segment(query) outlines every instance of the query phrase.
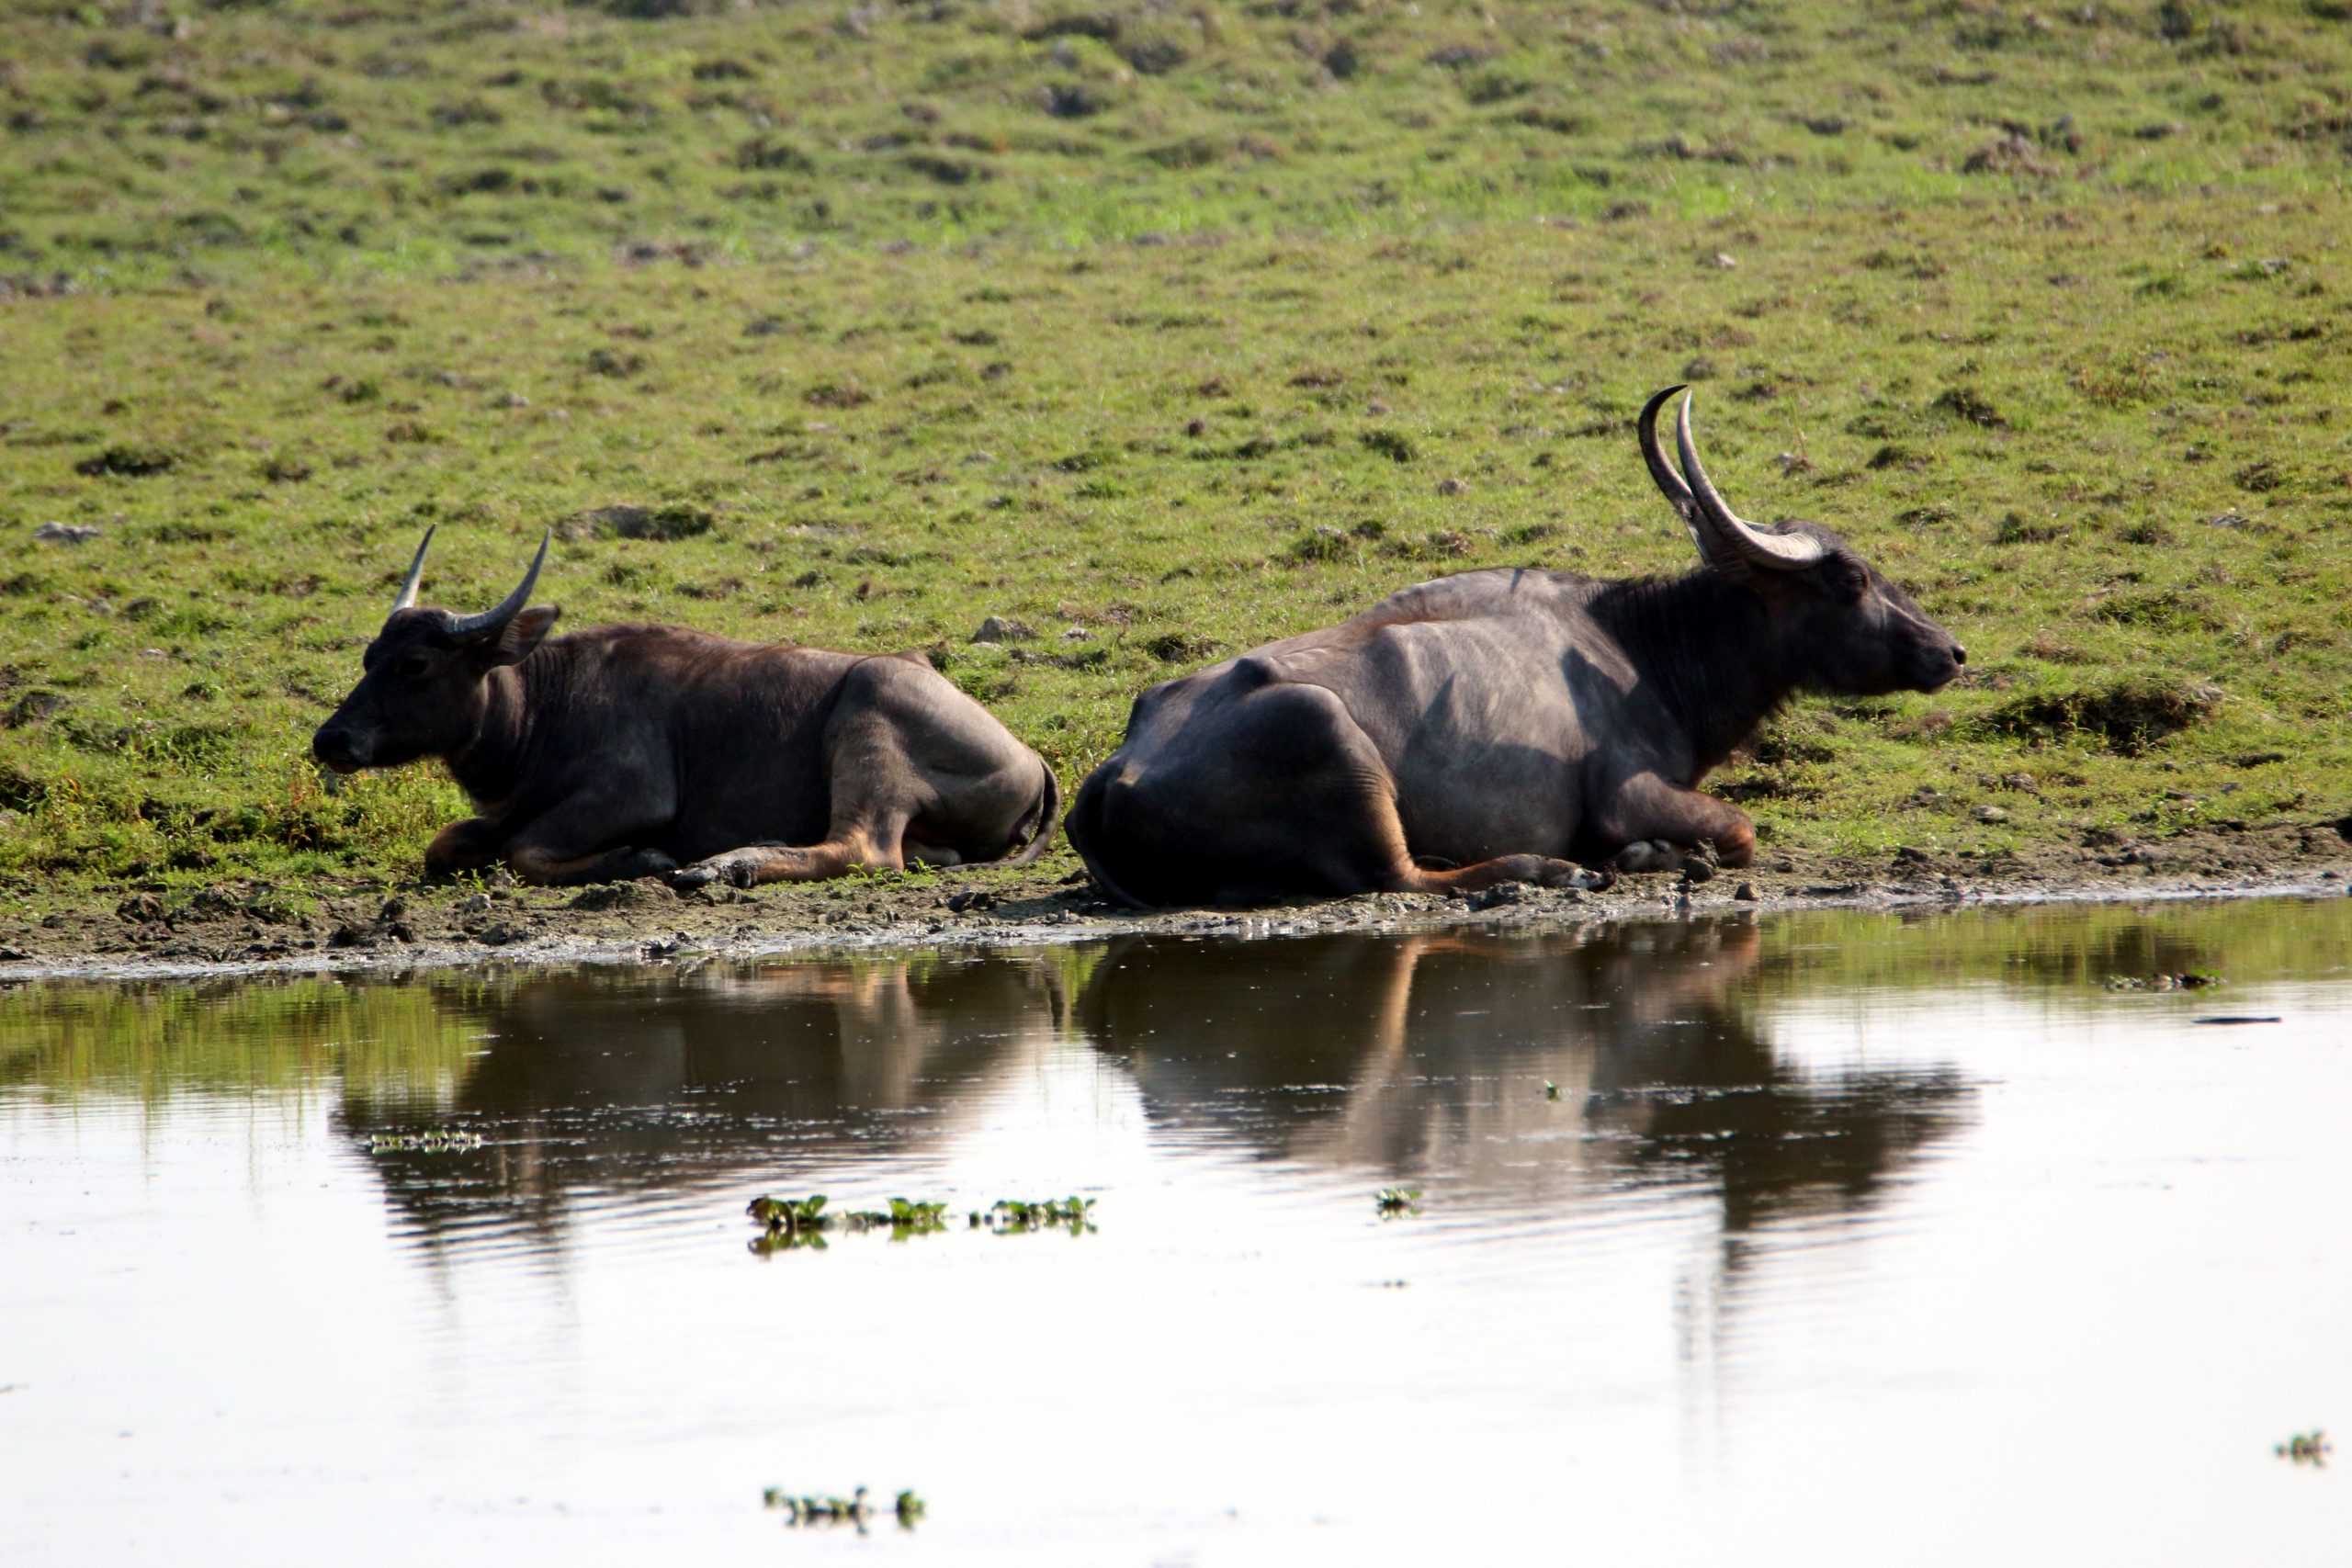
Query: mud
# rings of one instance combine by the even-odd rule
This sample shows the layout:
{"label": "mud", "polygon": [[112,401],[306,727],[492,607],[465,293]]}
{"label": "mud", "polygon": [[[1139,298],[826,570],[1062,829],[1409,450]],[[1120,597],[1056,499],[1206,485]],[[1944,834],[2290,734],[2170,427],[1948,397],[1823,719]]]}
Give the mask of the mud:
{"label": "mud", "polygon": [[2342,892],[2352,885],[2352,847],[2332,823],[2192,833],[2147,841],[2088,833],[2083,842],[1977,858],[1901,849],[1885,857],[1789,854],[1697,881],[1683,874],[1623,876],[1604,891],[1552,890],[1512,885],[1466,897],[1384,893],[1241,909],[1132,910],[1102,900],[1066,850],[1024,871],[979,869],[854,878],[810,886],[701,889],[681,896],[654,880],[578,890],[517,886],[501,872],[484,884],[347,884],[329,893],[228,883],[189,893],[118,886],[96,890],[119,900],[113,910],[0,919],[0,985],[60,975],[147,976],[283,970],[376,970],[503,963],[694,962],[821,949],[988,947],[1083,940],[1140,931],[1268,936],[1347,931],[1403,931],[1457,925],[1525,926],[1751,909],[1842,907],[1950,907],[1966,904]]}

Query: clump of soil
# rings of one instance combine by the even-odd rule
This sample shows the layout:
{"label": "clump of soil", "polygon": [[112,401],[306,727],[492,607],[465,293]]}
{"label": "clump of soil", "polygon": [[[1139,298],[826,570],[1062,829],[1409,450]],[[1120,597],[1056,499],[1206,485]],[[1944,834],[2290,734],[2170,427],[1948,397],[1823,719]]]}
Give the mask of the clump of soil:
{"label": "clump of soil", "polygon": [[2087,734],[2097,736],[2108,748],[2125,755],[2138,755],[2155,743],[2200,721],[2218,705],[2222,693],[2211,685],[2168,682],[2153,677],[2134,676],[2100,687],[2061,693],[2039,693],[2018,698],[1996,710],[1989,722],[2001,733],[2025,737]]}
{"label": "clump of soil", "polygon": [[578,538],[594,535],[619,538],[670,542],[700,536],[714,527],[717,518],[708,509],[676,502],[651,508],[622,503],[584,512],[558,529],[567,538]]}

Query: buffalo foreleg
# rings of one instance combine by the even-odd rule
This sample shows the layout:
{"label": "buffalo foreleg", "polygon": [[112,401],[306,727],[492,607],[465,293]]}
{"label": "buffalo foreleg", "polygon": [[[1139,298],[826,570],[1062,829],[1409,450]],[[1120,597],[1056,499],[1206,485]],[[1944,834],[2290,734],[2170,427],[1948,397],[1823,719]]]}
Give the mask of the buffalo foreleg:
{"label": "buffalo foreleg", "polygon": [[427,875],[435,878],[480,868],[497,860],[503,851],[506,833],[503,826],[488,818],[475,818],[454,822],[437,833],[425,851],[424,866]]}
{"label": "buffalo foreleg", "polygon": [[1748,864],[1755,847],[1755,829],[1747,814],[1732,805],[1648,773],[1627,780],[1590,826],[1600,843],[1621,845],[1608,863],[1611,870],[1631,873],[1676,870],[1701,854],[1702,845],[1711,850],[1715,864],[1737,868]]}
{"label": "buffalo foreleg", "polygon": [[513,832],[501,852],[507,864],[521,881],[542,886],[573,886],[667,874],[676,869],[676,861],[656,849],[631,847],[629,840],[656,833],[672,813],[667,791],[618,776],[600,788],[577,793]]}

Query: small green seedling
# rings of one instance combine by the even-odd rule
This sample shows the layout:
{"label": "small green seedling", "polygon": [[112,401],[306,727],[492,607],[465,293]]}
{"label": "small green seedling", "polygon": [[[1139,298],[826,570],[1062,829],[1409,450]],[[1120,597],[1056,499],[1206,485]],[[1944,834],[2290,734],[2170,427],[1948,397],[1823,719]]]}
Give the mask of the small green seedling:
{"label": "small green seedling", "polygon": [[1374,1194],[1377,1211],[1383,1218],[1395,1218],[1400,1214],[1419,1214],[1418,1200],[1422,1196],[1421,1189],[1391,1187],[1381,1190]]}
{"label": "small green seedling", "polygon": [[1558,1101],[1562,1096],[1558,1084],[1548,1080],[1544,1083],[1544,1098],[1549,1101]]}
{"label": "small green seedling", "polygon": [[2324,1469],[2326,1458],[2332,1451],[2332,1444],[2322,1430],[2315,1429],[2308,1433],[2293,1435],[2286,1441],[2275,1446],[2274,1452],[2279,1457],[2287,1458],[2296,1464],[2306,1464]]}

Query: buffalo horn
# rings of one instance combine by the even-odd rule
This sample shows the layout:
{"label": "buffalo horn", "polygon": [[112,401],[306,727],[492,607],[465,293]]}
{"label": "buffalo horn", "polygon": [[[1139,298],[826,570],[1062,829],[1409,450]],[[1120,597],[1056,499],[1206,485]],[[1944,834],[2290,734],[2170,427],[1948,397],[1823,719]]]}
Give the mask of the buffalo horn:
{"label": "buffalo horn", "polygon": [[1820,560],[1826,549],[1818,540],[1804,535],[1770,534],[1756,527],[1733,513],[1708,479],[1698,455],[1691,428],[1690,395],[1686,391],[1678,416],[1678,447],[1683,469],[1703,524],[1749,564],[1770,570],[1800,570]]}
{"label": "buffalo horn", "polygon": [[1655,393],[1645,405],[1636,423],[1643,457],[1657,486],[1688,522],[1692,521],[1696,504],[1690,488],[1670,464],[1661,450],[1656,428],[1657,415],[1664,404],[1685,387],[1678,383]]}
{"label": "buffalo horn", "polygon": [[519,585],[497,606],[487,612],[457,618],[447,628],[448,636],[460,638],[479,637],[498,632],[526,606],[545,560],[551,536],[551,529],[544,536],[536,557]]}
{"label": "buffalo horn", "polygon": [[429,526],[413,558],[390,612],[395,613],[415,607],[417,603],[421,585],[422,570],[426,553],[437,525]]}

